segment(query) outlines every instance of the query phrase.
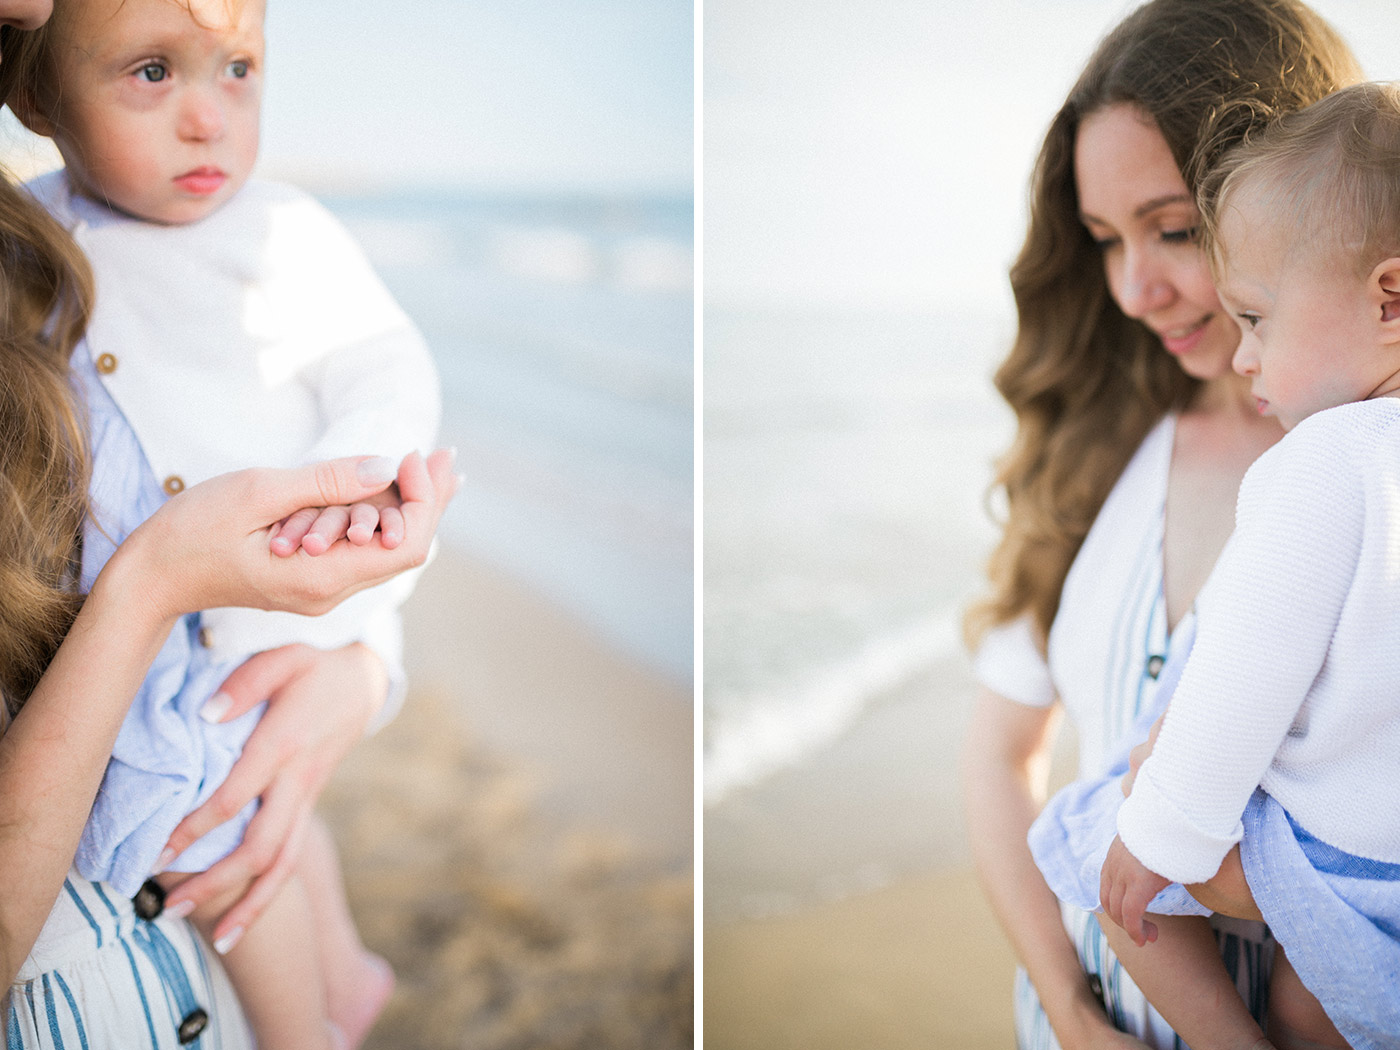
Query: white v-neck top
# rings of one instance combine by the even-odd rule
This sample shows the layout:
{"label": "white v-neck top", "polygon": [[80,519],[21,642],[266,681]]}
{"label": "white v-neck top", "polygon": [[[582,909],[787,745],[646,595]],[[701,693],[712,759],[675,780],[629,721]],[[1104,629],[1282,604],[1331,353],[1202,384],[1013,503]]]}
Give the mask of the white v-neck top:
{"label": "white v-neck top", "polygon": [[1163,546],[1166,492],[1177,417],[1169,414],[1148,434],[1105,501],[1066,578],[1059,609],[1048,639],[1048,662],[1035,645],[1028,619],[990,631],[975,657],[975,671],[979,682],[1001,695],[1027,705],[1044,706],[1061,699],[1079,736],[1079,777],[1094,777],[1104,770],[1122,737],[1155,694],[1157,672],[1171,652],[1163,584]]}

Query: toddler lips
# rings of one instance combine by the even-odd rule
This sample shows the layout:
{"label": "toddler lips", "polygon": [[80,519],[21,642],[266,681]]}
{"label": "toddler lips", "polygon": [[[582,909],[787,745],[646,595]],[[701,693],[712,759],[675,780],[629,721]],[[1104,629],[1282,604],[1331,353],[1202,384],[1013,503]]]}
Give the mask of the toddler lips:
{"label": "toddler lips", "polygon": [[215,193],[226,183],[227,177],[221,170],[211,167],[201,167],[182,174],[173,180],[180,189],[187,193],[202,196]]}

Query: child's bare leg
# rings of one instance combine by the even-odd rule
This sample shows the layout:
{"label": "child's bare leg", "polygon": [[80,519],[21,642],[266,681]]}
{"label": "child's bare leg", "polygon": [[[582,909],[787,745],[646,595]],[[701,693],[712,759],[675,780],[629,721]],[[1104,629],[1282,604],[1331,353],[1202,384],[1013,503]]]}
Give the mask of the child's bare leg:
{"label": "child's bare leg", "polygon": [[314,819],[297,869],[310,898],[323,967],[329,1017],[344,1036],[347,1050],[356,1050],[388,1002],[394,986],[394,976],[386,961],[364,947],[349,911],[335,847],[329,831],[319,819]]}
{"label": "child's bare leg", "polygon": [[1349,1046],[1328,1017],[1317,999],[1306,988],[1281,948],[1276,948],[1270,978],[1268,1021],[1269,1038],[1279,1050],[1349,1050]]}
{"label": "child's bare leg", "polygon": [[1261,1050],[1271,1047],[1259,1025],[1252,1017],[1225,970],[1212,930],[1204,917],[1152,915],[1159,932],[1157,940],[1138,948],[1124,930],[1100,913],[1099,920],[1111,947],[1148,1000],[1193,1050]]}
{"label": "child's bare leg", "polygon": [[[269,903],[256,922],[251,923],[240,939],[222,956],[222,962],[257,1039],[259,1050],[338,1050],[327,1022],[324,986],[310,903],[299,877],[293,875]],[[208,902],[190,914],[191,921],[211,944],[215,923],[242,894],[242,886],[220,898]],[[156,878],[162,886],[169,890],[189,876],[168,872]]]}

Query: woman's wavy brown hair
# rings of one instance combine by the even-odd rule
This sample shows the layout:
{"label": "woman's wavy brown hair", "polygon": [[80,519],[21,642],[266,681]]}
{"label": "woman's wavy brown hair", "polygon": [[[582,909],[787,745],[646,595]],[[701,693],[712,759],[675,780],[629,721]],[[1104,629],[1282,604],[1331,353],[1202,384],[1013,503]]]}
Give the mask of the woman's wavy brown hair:
{"label": "woman's wavy brown hair", "polygon": [[1223,150],[1279,113],[1301,108],[1361,76],[1355,58],[1331,26],[1297,0],[1153,0],[1134,11],[1102,41],[1048,130],[1031,178],[1029,234],[1010,274],[1019,325],[1010,355],[996,372],[995,385],[1017,414],[1017,436],[998,466],[993,490],[1006,493],[1005,530],[989,562],[990,596],[969,610],[965,624],[968,643],[975,646],[988,628],[1029,614],[1042,647],[1057,610],[1065,577],[1097,513],[1140,442],[1166,412],[1187,404],[1200,384],[1185,374],[1146,327],[1123,314],[1109,294],[1100,253],[1080,220],[1073,166],[1076,131],[1087,116],[1111,104],[1130,103],[1156,122],[1193,193],[1200,176]]}
{"label": "woman's wavy brown hair", "polygon": [[[32,691],[72,623],[81,601],[78,591],[82,525],[88,509],[87,489],[90,466],[83,407],[69,377],[69,356],[83,333],[92,298],[92,279],[85,259],[68,234],[5,173],[0,171],[0,381],[0,696],[0,734]],[[27,53],[34,45],[33,34],[0,26],[0,101],[12,97],[19,71],[28,67]]]}

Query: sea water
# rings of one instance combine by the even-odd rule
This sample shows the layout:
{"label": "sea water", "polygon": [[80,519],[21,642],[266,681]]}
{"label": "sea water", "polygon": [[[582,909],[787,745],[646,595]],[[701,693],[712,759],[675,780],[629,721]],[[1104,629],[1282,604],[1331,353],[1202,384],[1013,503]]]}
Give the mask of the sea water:
{"label": "sea water", "polygon": [[[950,665],[963,661],[960,617],[982,586],[985,559],[997,532],[985,498],[995,459],[1011,439],[1011,417],[989,379],[1008,346],[1011,320],[993,310],[921,314],[712,309],[706,313],[704,369],[704,797],[707,911],[716,916],[777,910],[934,863],[945,839],[928,833],[941,814],[956,810],[954,764],[953,715],[932,711]],[[881,810],[877,796],[887,790],[903,811]]]}
{"label": "sea water", "polygon": [[423,331],[442,374],[444,411],[441,441],[459,448],[458,469],[467,479],[441,524],[444,540],[498,565],[576,614],[625,653],[679,681],[690,681],[693,658],[693,207],[689,195],[568,196],[490,193],[401,191],[320,198],[347,224],[394,295]]}

